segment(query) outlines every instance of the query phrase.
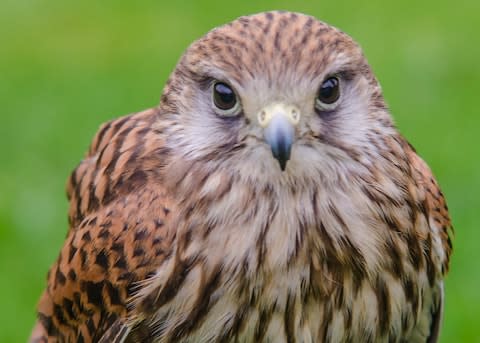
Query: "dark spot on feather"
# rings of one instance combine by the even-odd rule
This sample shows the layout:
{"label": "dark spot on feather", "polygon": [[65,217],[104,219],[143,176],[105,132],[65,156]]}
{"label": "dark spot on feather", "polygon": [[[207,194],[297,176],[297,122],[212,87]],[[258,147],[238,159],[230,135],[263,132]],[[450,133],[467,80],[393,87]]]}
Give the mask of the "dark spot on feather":
{"label": "dark spot on feather", "polygon": [[58,284],[63,285],[65,285],[66,281],[66,277],[60,270],[58,266],[55,275],[55,280]]}
{"label": "dark spot on feather", "polygon": [[53,335],[53,331],[52,329],[53,327],[52,322],[52,318],[49,316],[48,316],[41,312],[38,312],[37,317],[38,315],[38,319],[45,329],[49,334],[49,335]]}
{"label": "dark spot on feather", "polygon": [[106,254],[105,250],[101,250],[97,255],[95,260],[95,264],[99,265],[101,267],[106,271],[109,269],[109,262],[108,257]]}
{"label": "dark spot on feather", "polygon": [[84,269],[86,266],[86,265],[88,258],[86,251],[82,249],[80,249],[81,263],[82,268]]}
{"label": "dark spot on feather", "polygon": [[147,236],[147,229],[144,228],[136,231],[134,237],[134,241],[139,241],[144,240]]}
{"label": "dark spot on feather", "polygon": [[83,281],[80,286],[82,291],[86,292],[88,301],[90,303],[97,306],[101,306],[103,303],[103,299],[102,292],[104,284],[103,280],[97,283],[98,282],[87,281]]}
{"label": "dark spot on feather", "polygon": [[67,325],[67,321],[65,317],[63,312],[63,308],[59,305],[58,304],[54,304],[54,309],[53,307],[55,317],[59,323],[63,325]]}
{"label": "dark spot on feather", "polygon": [[110,220],[106,221],[99,225],[101,227],[104,229],[107,229],[111,227],[112,226],[112,222],[113,221]]}
{"label": "dark spot on feather", "polygon": [[86,231],[82,236],[82,240],[86,242],[90,242],[91,240],[90,232],[88,231]]}
{"label": "dark spot on feather", "polygon": [[95,226],[97,221],[97,217],[94,217],[88,221],[88,226]]}
{"label": "dark spot on feather", "polygon": [[110,129],[112,122],[113,121],[110,121],[103,125],[96,137],[96,143],[94,147],[93,146],[93,151],[97,151],[99,147],[106,132]]}
{"label": "dark spot on feather", "polygon": [[294,296],[290,293],[288,293],[284,315],[284,328],[287,342],[292,343],[296,341],[295,336],[295,317],[294,312],[295,300]]}
{"label": "dark spot on feather", "polygon": [[76,315],[73,309],[73,301],[72,301],[69,299],[65,298],[64,297],[62,306],[65,312],[68,316],[70,320],[74,320],[76,319]]}
{"label": "dark spot on feather", "polygon": [[72,281],[76,281],[76,279],[77,277],[75,272],[74,269],[70,269],[67,275],[68,275],[68,278]]}
{"label": "dark spot on feather", "polygon": [[107,286],[105,287],[108,295],[109,296],[111,305],[123,305],[123,304],[120,293],[118,289],[119,288],[114,287],[113,284],[107,281],[105,284]]}
{"label": "dark spot on feather", "polygon": [[108,239],[110,235],[109,229],[108,228],[104,228],[102,229],[101,229],[98,235],[98,238],[101,239]]}
{"label": "dark spot on feather", "polygon": [[72,244],[74,243],[71,243],[70,246],[68,259],[68,263],[72,263],[71,262],[74,256],[78,249]]}
{"label": "dark spot on feather", "polygon": [[127,263],[123,255],[120,255],[118,259],[113,266],[114,268],[118,268],[123,270],[127,269]]}
{"label": "dark spot on feather", "polygon": [[123,247],[124,247],[123,243],[119,242],[115,242],[117,243],[113,243],[110,249],[116,252],[121,255],[123,255]]}
{"label": "dark spot on feather", "polygon": [[135,248],[133,253],[133,257],[136,257],[145,255],[145,252],[143,248],[138,247],[136,248]]}
{"label": "dark spot on feather", "polygon": [[391,312],[390,295],[388,289],[383,281],[378,277],[375,289],[375,293],[377,298],[377,308],[379,321],[380,331],[383,336],[387,333],[390,326],[391,316]]}
{"label": "dark spot on feather", "polygon": [[96,171],[95,171],[93,176],[92,174],[92,183],[91,181],[88,188],[89,190],[87,213],[92,212],[98,209],[99,205],[99,199],[95,196],[96,187],[93,181],[95,179]]}
{"label": "dark spot on feather", "polygon": [[259,319],[255,328],[255,332],[254,334],[255,338],[254,341],[257,342],[261,342],[264,340],[266,332],[271,320],[273,313],[273,309],[261,309],[260,312]]}

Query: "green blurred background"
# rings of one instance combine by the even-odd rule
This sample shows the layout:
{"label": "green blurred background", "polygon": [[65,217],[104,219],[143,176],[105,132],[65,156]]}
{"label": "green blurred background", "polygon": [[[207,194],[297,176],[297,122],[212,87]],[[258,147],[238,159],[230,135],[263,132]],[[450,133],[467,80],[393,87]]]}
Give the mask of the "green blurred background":
{"label": "green blurred background", "polygon": [[0,342],[22,342],[26,340],[34,320],[35,305],[44,285],[46,272],[56,257],[67,230],[67,204],[64,188],[66,178],[82,157],[99,125],[108,119],[156,105],[164,83],[184,49],[194,40],[212,28],[242,15],[270,9],[287,9],[309,13],[344,30],[360,42],[382,85],[387,99],[400,129],[432,167],[448,199],[456,231],[455,250],[447,283],[447,300],[442,342],[480,342],[480,247],[480,235],[475,218],[480,210],[479,110],[480,90],[480,1],[340,1],[298,2],[278,1],[236,2],[220,1],[135,1],[0,0],[0,200]]}

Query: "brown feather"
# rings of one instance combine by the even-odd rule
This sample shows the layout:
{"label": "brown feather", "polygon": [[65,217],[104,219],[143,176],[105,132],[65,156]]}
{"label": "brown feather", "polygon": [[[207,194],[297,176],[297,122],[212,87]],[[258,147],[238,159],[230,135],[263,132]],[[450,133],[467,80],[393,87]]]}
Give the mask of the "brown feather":
{"label": "brown feather", "polygon": [[[31,342],[92,342],[311,341],[320,342],[435,341],[438,337],[443,299],[443,278],[447,272],[452,247],[450,239],[451,225],[445,200],[427,165],[397,131],[388,112],[380,88],[358,44],[342,32],[306,15],[286,12],[269,12],[242,18],[214,30],[190,46],[166,84],[159,107],[108,122],[99,129],[86,156],[67,181],[67,194],[70,201],[68,236],[58,258],[50,270],[46,287],[38,307],[38,319],[32,334]],[[293,104],[301,114],[290,159],[282,172],[265,141],[256,116],[262,108],[272,103]],[[215,79],[230,84],[242,105],[238,116],[221,116],[212,106],[212,83]],[[314,109],[320,82],[331,75],[338,77],[343,88],[338,106],[327,113]]]}

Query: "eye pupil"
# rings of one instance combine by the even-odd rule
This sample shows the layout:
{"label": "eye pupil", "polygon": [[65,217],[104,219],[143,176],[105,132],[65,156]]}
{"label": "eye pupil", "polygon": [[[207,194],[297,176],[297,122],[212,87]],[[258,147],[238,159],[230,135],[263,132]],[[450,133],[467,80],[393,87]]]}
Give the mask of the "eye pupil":
{"label": "eye pupil", "polygon": [[235,106],[236,102],[236,96],[234,92],[231,87],[226,84],[221,82],[214,83],[213,92],[214,92],[213,97],[215,106],[222,110],[227,110],[231,109]]}
{"label": "eye pupil", "polygon": [[322,84],[319,91],[318,98],[321,102],[327,104],[331,104],[338,100],[340,94],[339,89],[339,81],[337,77],[328,77]]}

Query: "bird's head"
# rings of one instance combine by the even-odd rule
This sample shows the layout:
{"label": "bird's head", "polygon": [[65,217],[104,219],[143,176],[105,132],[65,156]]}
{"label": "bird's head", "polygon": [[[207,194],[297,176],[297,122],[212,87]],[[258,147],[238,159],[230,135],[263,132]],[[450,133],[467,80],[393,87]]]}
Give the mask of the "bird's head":
{"label": "bird's head", "polygon": [[257,179],[262,177],[284,179],[301,175],[314,177],[333,175],[341,168],[375,152],[375,138],[379,132],[394,132],[394,127],[385,106],[381,90],[359,46],[346,34],[309,16],[287,12],[268,12],[238,19],[224,26],[214,29],[191,45],[181,59],[165,88],[161,105],[173,118],[169,136],[170,146],[186,158],[237,171],[246,177]]}

